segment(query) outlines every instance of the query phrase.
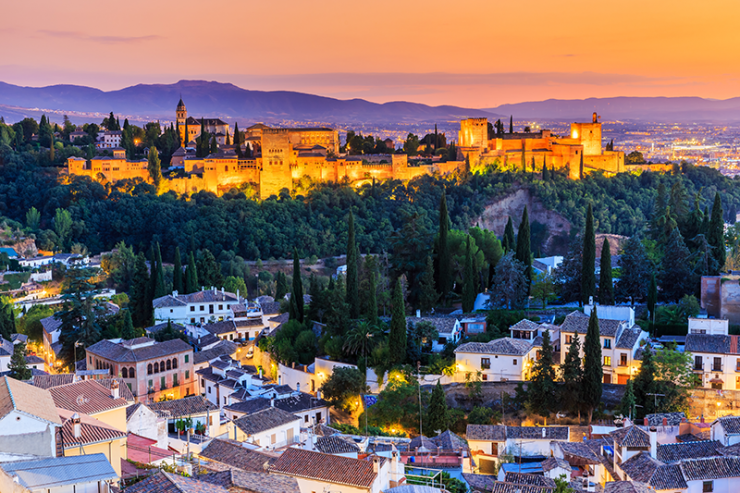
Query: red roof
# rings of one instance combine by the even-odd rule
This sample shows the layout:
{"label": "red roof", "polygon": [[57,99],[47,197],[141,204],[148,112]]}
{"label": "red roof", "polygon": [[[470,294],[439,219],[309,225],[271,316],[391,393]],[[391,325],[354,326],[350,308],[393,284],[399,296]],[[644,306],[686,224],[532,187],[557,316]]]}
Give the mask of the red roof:
{"label": "red roof", "polygon": [[168,450],[157,447],[155,445],[157,441],[131,433],[127,435],[127,455],[128,459],[139,463],[148,464],[168,457],[172,457],[173,453]]}
{"label": "red roof", "polygon": [[[372,459],[368,460],[363,460],[344,457],[295,448],[288,448],[270,468],[270,472],[274,473],[363,488],[370,488],[378,475],[374,471]],[[378,457],[383,462],[383,458]]]}
{"label": "red roof", "polygon": [[90,415],[117,408],[128,406],[128,402],[123,398],[113,399],[110,391],[100,384],[92,380],[87,380],[51,388],[49,390],[57,407]]}

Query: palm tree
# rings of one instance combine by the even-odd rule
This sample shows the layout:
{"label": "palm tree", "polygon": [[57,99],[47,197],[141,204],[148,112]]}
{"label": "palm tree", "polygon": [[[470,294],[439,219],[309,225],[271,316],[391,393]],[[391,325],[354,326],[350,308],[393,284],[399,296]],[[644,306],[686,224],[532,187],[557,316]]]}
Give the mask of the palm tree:
{"label": "palm tree", "polygon": [[349,331],[346,336],[343,348],[346,353],[350,355],[355,355],[362,351],[366,353],[372,350],[378,342],[378,338],[382,335],[382,330],[378,327],[363,319]]}

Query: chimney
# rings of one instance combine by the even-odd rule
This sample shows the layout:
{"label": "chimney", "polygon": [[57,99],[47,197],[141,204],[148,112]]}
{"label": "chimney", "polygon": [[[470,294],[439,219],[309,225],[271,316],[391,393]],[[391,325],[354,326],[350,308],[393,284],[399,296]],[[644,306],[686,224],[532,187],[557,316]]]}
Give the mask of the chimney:
{"label": "chimney", "polygon": [[205,287],[203,286],[201,286],[201,291],[205,291]]}
{"label": "chimney", "polygon": [[282,375],[278,375],[278,385],[282,385]]}
{"label": "chimney", "polygon": [[240,292],[238,288],[236,292],[237,303],[241,302],[240,301]]}
{"label": "chimney", "polygon": [[542,438],[545,439],[547,434],[547,430],[544,426],[542,429]]}
{"label": "chimney", "polygon": [[649,426],[649,421],[647,417],[644,417],[644,426]]}
{"label": "chimney", "polygon": [[74,413],[71,418],[72,419],[73,429],[73,434],[74,438],[79,439],[80,439],[81,435],[81,421],[80,417],[78,413]]}
{"label": "chimney", "polygon": [[701,414],[700,423],[704,424],[705,422],[704,414],[703,413]]}
{"label": "chimney", "polygon": [[654,427],[650,427],[649,431],[650,437],[650,454],[653,459],[657,459],[657,429]]}
{"label": "chimney", "polygon": [[417,309],[416,312],[416,317],[419,318],[421,317],[421,313],[419,309]]}
{"label": "chimney", "polygon": [[270,401],[271,408],[272,407],[274,407],[275,401],[275,397],[273,396]]}
{"label": "chimney", "polygon": [[263,372],[263,370],[261,366],[259,369],[259,377],[262,378]]}
{"label": "chimney", "polygon": [[317,399],[321,399],[321,390],[317,390],[316,393],[316,395]]}
{"label": "chimney", "polygon": [[119,385],[116,379],[111,382],[111,397],[114,399],[118,399],[120,395],[119,390]]}
{"label": "chimney", "polygon": [[662,421],[663,427],[667,427],[668,424],[667,417],[663,417]]}
{"label": "chimney", "polygon": [[224,287],[222,287],[221,290],[222,295],[224,295],[225,291]]}
{"label": "chimney", "polygon": [[179,293],[177,292],[179,291],[175,290],[172,292],[172,296],[175,298],[177,298]]}
{"label": "chimney", "polygon": [[376,455],[374,458],[373,456],[373,472],[376,474],[380,473],[379,472],[380,460]]}
{"label": "chimney", "polygon": [[293,360],[292,364],[292,368],[295,369],[295,363]]}

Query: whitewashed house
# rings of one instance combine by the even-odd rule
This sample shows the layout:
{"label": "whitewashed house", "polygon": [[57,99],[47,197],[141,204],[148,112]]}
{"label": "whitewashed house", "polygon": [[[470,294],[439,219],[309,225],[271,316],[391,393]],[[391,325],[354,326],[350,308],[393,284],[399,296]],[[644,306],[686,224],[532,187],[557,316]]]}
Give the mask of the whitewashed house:
{"label": "whitewashed house", "polygon": [[510,338],[501,338],[486,343],[470,342],[462,344],[455,350],[457,379],[461,382],[475,377],[477,372],[481,372],[481,378],[485,381],[506,381],[510,380],[519,381],[527,380],[532,365],[536,358],[537,347],[532,341]]}
{"label": "whitewashed house", "polygon": [[221,321],[230,319],[234,316],[230,306],[240,303],[238,294],[227,292],[223,289],[212,288],[189,294],[179,294],[176,290],[171,294],[153,300],[155,323],[171,321],[182,325],[191,324],[203,324],[213,321]]}

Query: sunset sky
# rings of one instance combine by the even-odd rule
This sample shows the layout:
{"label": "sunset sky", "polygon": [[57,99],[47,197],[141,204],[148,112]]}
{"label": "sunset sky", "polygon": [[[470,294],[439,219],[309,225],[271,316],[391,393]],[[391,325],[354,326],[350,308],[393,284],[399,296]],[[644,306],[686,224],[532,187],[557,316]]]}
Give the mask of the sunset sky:
{"label": "sunset sky", "polygon": [[737,26],[740,4],[737,0],[716,0],[704,3],[684,0],[557,1],[441,0],[380,0],[360,2],[329,0],[286,0],[274,1],[228,0],[215,3],[191,0],[129,0],[125,3],[78,0],[74,2],[5,0],[0,18],[0,81],[23,85],[80,84],[111,90],[139,83],[171,83],[183,79],[202,79],[233,83],[247,89],[300,91],[345,99],[362,98],[377,102],[404,100],[436,105],[447,104],[483,108],[501,104],[552,98],[571,99],[618,96],[696,96],[723,99],[740,95],[740,37]]}

